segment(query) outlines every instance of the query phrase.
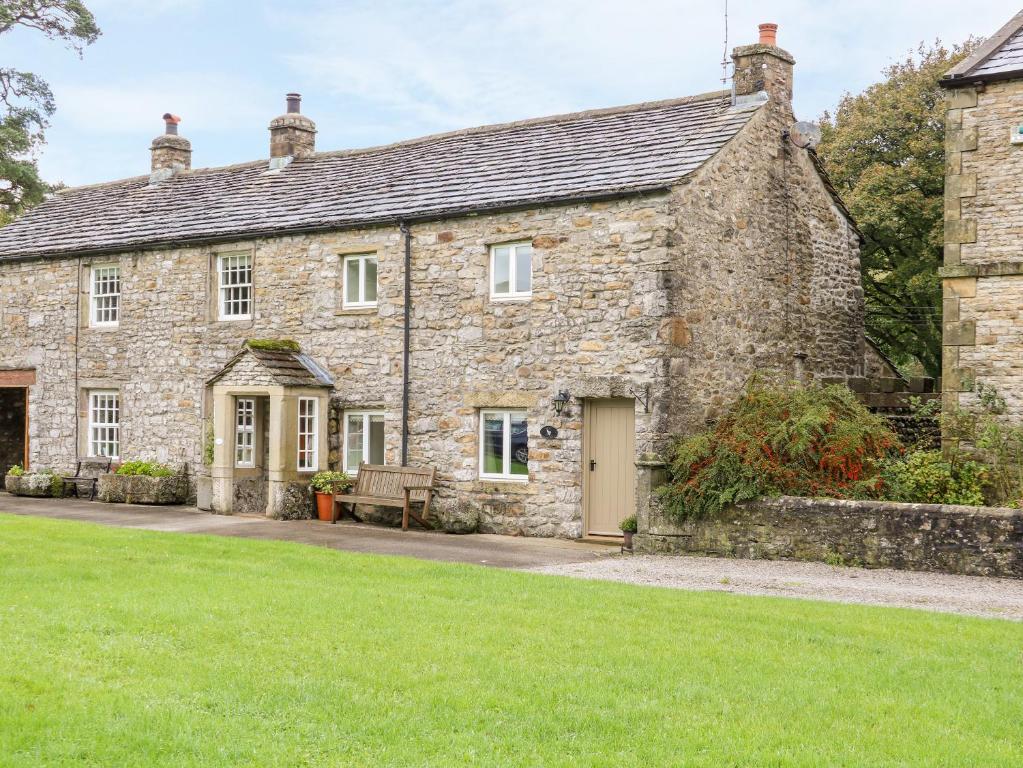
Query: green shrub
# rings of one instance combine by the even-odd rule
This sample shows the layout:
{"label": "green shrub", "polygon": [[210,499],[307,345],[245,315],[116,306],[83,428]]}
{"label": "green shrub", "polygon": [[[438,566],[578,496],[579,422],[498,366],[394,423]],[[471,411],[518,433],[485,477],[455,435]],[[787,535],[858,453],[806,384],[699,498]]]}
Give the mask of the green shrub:
{"label": "green shrub", "polygon": [[136,460],[125,462],[118,467],[116,471],[116,475],[133,476],[164,477],[170,477],[175,474],[174,470],[166,465],[155,462]]}
{"label": "green shrub", "polygon": [[881,488],[880,468],[885,459],[900,448],[898,439],[882,418],[870,413],[845,386],[796,385],[768,386],[755,381],[749,385],[723,418],[710,430],[676,441],[669,456],[667,484],[658,490],[667,512],[678,520],[697,519],[719,514],[726,506],[764,496],[789,495],[841,498],[876,498]]}
{"label": "green shrub", "polygon": [[985,504],[984,487],[989,471],[979,463],[958,457],[948,458],[939,451],[918,450],[886,462],[882,471],[884,498],[891,501],[942,504],[981,505]]}
{"label": "green shrub", "polygon": [[638,529],[637,518],[635,514],[634,514],[623,519],[620,524],[620,529],[624,532],[636,533]]}
{"label": "green shrub", "polygon": [[353,480],[349,475],[343,472],[333,471],[322,471],[314,475],[310,482],[313,489],[320,493],[336,494],[347,490],[353,486]]}
{"label": "green shrub", "polygon": [[21,464],[16,464],[8,469],[7,474],[12,476],[19,477],[25,475],[25,470]]}

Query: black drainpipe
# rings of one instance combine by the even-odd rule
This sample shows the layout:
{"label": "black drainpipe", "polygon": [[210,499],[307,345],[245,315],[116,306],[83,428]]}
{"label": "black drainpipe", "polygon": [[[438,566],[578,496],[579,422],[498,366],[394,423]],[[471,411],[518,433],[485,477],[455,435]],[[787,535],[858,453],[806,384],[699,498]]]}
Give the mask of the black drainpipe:
{"label": "black drainpipe", "polygon": [[403,358],[402,409],[401,463],[403,467],[408,465],[410,375],[410,336],[411,314],[411,232],[405,221],[399,221],[399,229],[404,239],[404,325]]}

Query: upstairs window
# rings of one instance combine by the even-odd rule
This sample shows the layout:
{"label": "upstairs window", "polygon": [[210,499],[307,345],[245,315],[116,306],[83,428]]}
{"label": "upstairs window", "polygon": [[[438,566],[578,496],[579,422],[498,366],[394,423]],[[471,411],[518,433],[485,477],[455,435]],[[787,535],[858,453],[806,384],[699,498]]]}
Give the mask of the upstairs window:
{"label": "upstairs window", "polygon": [[119,322],[120,274],[120,267],[116,265],[92,265],[90,284],[90,325],[95,327],[116,326]]}
{"label": "upstairs window", "polygon": [[218,317],[223,320],[237,320],[250,319],[252,315],[252,258],[250,254],[226,254],[217,257],[217,267],[219,288]]}
{"label": "upstairs window", "polygon": [[344,280],[343,308],[364,308],[377,306],[377,257],[373,255],[354,255],[345,257],[343,266]]}
{"label": "upstairs window", "polygon": [[480,466],[479,473],[481,479],[512,481],[528,481],[528,451],[527,420],[526,412],[518,410],[483,410],[480,414]]}
{"label": "upstairs window", "polygon": [[490,283],[490,295],[492,299],[504,300],[513,299],[528,299],[532,292],[532,247],[530,243],[521,243],[496,246],[491,246]]}
{"label": "upstairs window", "polygon": [[317,407],[318,403],[316,399],[303,397],[298,399],[298,450],[297,465],[299,471],[316,471],[318,467],[318,428]]}
{"label": "upstairs window", "polygon": [[350,474],[356,474],[361,463],[380,465],[385,464],[384,427],[384,413],[380,411],[346,411],[344,433],[344,470]]}
{"label": "upstairs window", "polygon": [[112,390],[102,390],[98,391],[90,391],[88,397],[88,453],[90,457],[108,457],[114,459],[119,458],[119,392]]}
{"label": "upstairs window", "polygon": [[236,455],[235,466],[241,468],[249,468],[254,467],[255,406],[255,400],[251,398],[237,398],[236,403],[236,434],[235,445]]}

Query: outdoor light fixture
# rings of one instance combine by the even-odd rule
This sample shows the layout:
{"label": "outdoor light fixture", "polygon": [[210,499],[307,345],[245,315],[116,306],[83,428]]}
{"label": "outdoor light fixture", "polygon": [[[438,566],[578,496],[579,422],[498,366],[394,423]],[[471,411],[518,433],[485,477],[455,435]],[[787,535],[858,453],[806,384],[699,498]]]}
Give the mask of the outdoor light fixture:
{"label": "outdoor light fixture", "polygon": [[562,390],[558,394],[552,401],[553,406],[556,414],[560,416],[564,408],[570,402],[570,394],[566,391]]}

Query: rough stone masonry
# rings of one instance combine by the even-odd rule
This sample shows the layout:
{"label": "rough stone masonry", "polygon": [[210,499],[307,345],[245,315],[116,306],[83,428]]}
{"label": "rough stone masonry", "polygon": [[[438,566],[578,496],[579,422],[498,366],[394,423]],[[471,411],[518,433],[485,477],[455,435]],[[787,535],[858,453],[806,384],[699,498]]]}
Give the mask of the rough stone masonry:
{"label": "rough stone masonry", "polygon": [[[703,428],[756,371],[773,371],[788,377],[843,377],[863,375],[863,300],[859,277],[859,236],[808,154],[784,136],[791,123],[792,56],[772,44],[736,48],[736,90],[684,100],[475,130],[357,153],[311,152],[224,169],[171,168],[172,173],[64,193],[0,232],[0,368],[36,370],[36,382],[29,388],[30,460],[35,467],[69,468],[88,447],[88,392],[107,389],[120,394],[120,457],[158,460],[202,472],[205,436],[213,419],[206,384],[250,338],[291,338],[334,378],[330,409],[319,422],[330,434],[318,468],[341,466],[344,411],[383,412],[386,463],[400,463],[403,379],[404,245],[399,218],[411,229],[409,463],[438,468],[437,513],[478,515],[482,531],[575,538],[585,534],[583,407],[590,399],[627,398],[635,404],[636,453],[662,450],[670,434]],[[528,419],[528,483],[480,479],[480,409],[521,408]],[[532,245],[532,292],[526,301],[501,301],[491,298],[491,248],[506,242]],[[250,318],[230,322],[216,319],[218,254],[251,255],[253,304]],[[98,327],[89,318],[91,269],[108,263],[120,267],[121,315],[116,326]],[[343,258],[368,253],[378,259],[376,305],[345,309]],[[421,166],[430,168],[402,204],[388,202]],[[560,416],[551,403],[561,390],[572,396]],[[557,427],[557,437],[540,436],[544,425]],[[301,141],[313,140],[307,121]]]}

